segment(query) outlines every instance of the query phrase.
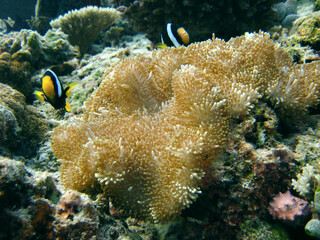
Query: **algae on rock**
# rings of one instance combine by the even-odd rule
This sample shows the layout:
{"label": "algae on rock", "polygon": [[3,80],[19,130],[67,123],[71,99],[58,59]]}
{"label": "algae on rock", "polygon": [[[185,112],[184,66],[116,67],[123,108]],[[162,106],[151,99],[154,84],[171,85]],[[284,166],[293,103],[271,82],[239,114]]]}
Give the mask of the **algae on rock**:
{"label": "algae on rock", "polygon": [[19,92],[4,84],[0,84],[0,152],[5,155],[10,155],[12,154],[26,156],[28,157],[34,155],[39,143],[45,139],[47,133],[50,129],[50,123],[41,115],[37,111],[34,107],[30,106],[25,103],[25,98],[22,93]]}
{"label": "algae on rock", "polygon": [[71,59],[79,55],[78,50],[67,41],[67,35],[60,31],[49,30],[44,37],[33,31],[24,29],[19,32],[13,32],[6,34],[0,34],[0,82],[6,84],[7,84],[21,92],[28,98],[31,96],[34,89],[32,84],[31,77],[37,70],[47,67],[51,65],[58,64]]}

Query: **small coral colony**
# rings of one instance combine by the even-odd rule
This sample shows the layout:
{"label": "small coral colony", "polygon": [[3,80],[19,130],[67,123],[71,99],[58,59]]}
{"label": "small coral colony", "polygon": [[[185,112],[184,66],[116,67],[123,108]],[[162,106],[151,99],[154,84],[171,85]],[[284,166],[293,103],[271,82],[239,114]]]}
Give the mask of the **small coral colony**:
{"label": "small coral colony", "polygon": [[[213,206],[207,211],[220,216],[220,222],[215,226],[207,215],[203,213],[207,228],[216,231],[222,223],[239,227],[245,220],[236,215],[241,209],[241,214],[261,219],[272,224],[282,223],[286,228],[301,228],[306,234],[320,239],[320,198],[318,185],[320,180],[319,152],[319,142],[310,147],[310,141],[299,151],[306,129],[318,138],[319,132],[318,106],[320,94],[320,68],[315,41],[319,41],[319,36],[312,36],[311,45],[303,34],[301,19],[302,2],[289,0],[284,2],[276,1],[259,1],[251,14],[257,18],[256,27],[247,14],[234,11],[240,25],[229,24],[229,20],[225,20],[239,36],[233,36],[217,23],[216,37],[211,31],[209,38],[205,29],[212,27],[212,22],[197,31],[188,18],[182,26],[173,21],[158,24],[146,30],[151,40],[158,39],[151,44],[153,49],[141,54],[124,57],[115,64],[104,64],[92,94],[86,98],[82,107],[70,107],[78,99],[70,93],[85,87],[81,81],[66,82],[56,71],[58,63],[44,57],[52,53],[44,37],[36,33],[21,32],[26,41],[21,41],[17,52],[5,60],[3,52],[0,62],[9,66],[11,76],[19,76],[12,66],[19,68],[23,57],[23,64],[28,64],[27,74],[33,75],[37,66],[42,66],[39,88],[33,92],[36,99],[46,103],[35,102],[39,109],[46,108],[48,102],[53,108],[44,110],[43,114],[60,109],[61,120],[53,130],[50,138],[54,161],[60,161],[59,178],[65,189],[87,193],[89,197],[104,196],[122,217],[132,217],[154,223],[167,223],[181,216],[194,216],[192,206],[200,196],[209,197],[211,204],[203,198],[198,200]],[[147,1],[129,1],[123,10],[119,1],[105,1],[122,11],[111,8],[88,7],[71,11],[46,24],[59,32],[61,52],[73,52],[72,56],[79,59],[78,69],[87,64],[90,52],[94,50],[93,43],[101,38],[101,33],[117,22],[123,28],[125,19],[129,19],[135,30],[144,29],[147,16],[143,12],[162,13],[161,9],[150,11],[151,7]],[[264,4],[272,10],[274,21],[279,28],[265,28],[268,32],[260,30],[268,21],[262,20],[259,6]],[[6,106],[7,113],[17,116],[12,106],[0,97],[0,106]],[[0,40],[10,53],[18,43]],[[201,27],[200,20],[207,20],[204,12],[193,22]],[[30,88],[11,86],[29,96]],[[186,8],[192,6],[198,11],[191,1],[183,1]],[[301,157],[308,148],[315,156],[313,161],[308,153]],[[286,171],[272,167],[286,165]],[[139,3],[145,3],[137,13],[136,8]],[[72,58],[66,54],[61,62]],[[230,200],[231,195],[237,203],[233,205]],[[278,182],[268,180],[273,175]],[[319,23],[320,17],[316,20],[315,9],[313,19]],[[224,1],[226,6],[234,1]],[[50,29],[47,34],[55,35]],[[43,131],[48,132],[48,125]],[[151,18],[149,25],[155,21]]]}

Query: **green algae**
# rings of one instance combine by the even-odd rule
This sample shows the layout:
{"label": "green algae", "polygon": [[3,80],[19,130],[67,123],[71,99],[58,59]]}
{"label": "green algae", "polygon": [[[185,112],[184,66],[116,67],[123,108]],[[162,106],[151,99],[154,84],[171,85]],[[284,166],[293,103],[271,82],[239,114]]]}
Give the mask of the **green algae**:
{"label": "green algae", "polygon": [[253,220],[247,220],[240,226],[241,232],[237,239],[245,240],[249,240],[253,239],[258,240],[290,240],[290,239],[289,235],[286,229],[279,225],[270,224],[264,221],[257,219]]}

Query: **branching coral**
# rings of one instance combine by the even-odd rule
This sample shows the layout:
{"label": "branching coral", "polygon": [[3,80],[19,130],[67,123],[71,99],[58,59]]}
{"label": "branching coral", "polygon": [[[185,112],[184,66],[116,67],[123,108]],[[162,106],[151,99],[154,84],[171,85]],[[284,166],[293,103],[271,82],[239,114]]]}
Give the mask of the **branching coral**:
{"label": "branching coral", "polygon": [[100,32],[107,29],[110,26],[117,20],[120,18],[120,14],[117,10],[110,8],[101,8],[90,6],[78,10],[74,10],[70,11],[64,15],[50,22],[50,25],[55,28],[61,28],[63,32],[69,35],[69,40],[71,44],[78,45],[80,49],[80,53],[83,55],[87,50],[94,40],[96,40]]}
{"label": "branching coral", "polygon": [[300,195],[305,196],[310,193],[311,189],[312,182],[315,181],[318,183],[320,182],[319,175],[320,174],[316,174],[316,171],[313,166],[312,166],[308,164],[302,168],[302,173],[299,173],[297,176],[297,181],[296,179],[292,179],[292,185],[293,187]]}
{"label": "branching coral", "polygon": [[[303,111],[307,107],[317,103],[318,71],[319,63],[300,65],[294,65],[288,54],[271,41],[267,33],[245,35],[226,42],[215,38],[204,42],[192,44],[188,47],[172,48],[154,51],[152,57],[127,58],[108,72],[100,86],[86,102],[83,116],[73,123],[56,128],[53,134],[53,150],[62,163],[61,170],[61,180],[67,188],[83,191],[99,185],[111,199],[114,205],[123,208],[132,215],[157,221],[167,220],[175,216],[194,201],[201,192],[201,180],[226,143],[228,136],[229,119],[248,113],[258,99],[270,100],[280,106]],[[285,97],[286,91],[295,85],[290,81],[302,83],[295,95],[303,102],[309,102],[306,106]],[[273,89],[277,89],[276,95]]]}

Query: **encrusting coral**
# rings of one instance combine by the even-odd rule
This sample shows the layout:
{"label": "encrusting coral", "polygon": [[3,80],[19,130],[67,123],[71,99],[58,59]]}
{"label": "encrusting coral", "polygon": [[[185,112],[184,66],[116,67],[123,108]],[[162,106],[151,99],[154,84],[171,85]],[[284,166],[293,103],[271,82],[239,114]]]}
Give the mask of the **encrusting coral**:
{"label": "encrusting coral", "polygon": [[0,83],[0,152],[3,154],[10,155],[14,153],[18,155],[29,156],[34,155],[39,143],[47,138],[46,134],[50,128],[50,122],[45,119],[34,107],[26,104],[24,95],[16,90],[7,85]]}
{"label": "encrusting coral", "polygon": [[301,43],[301,45],[307,45],[312,46],[313,49],[318,50],[320,49],[320,45],[319,38],[320,34],[319,27],[320,15],[320,11],[316,11],[308,16],[302,17],[295,21],[294,26],[294,33],[291,38],[293,38],[290,40],[299,43]]}
{"label": "encrusting coral", "polygon": [[78,10],[74,10],[70,11],[64,15],[50,22],[50,25],[55,28],[61,28],[63,32],[69,35],[69,42],[74,45],[78,45],[82,56],[85,53],[94,40],[96,40],[100,32],[106,29],[117,21],[120,17],[120,13],[116,9],[110,8],[99,8],[95,6],[89,6]]}
{"label": "encrusting coral", "polygon": [[199,43],[192,44],[187,47],[170,48],[154,51],[152,57],[127,58],[106,73],[104,81],[86,102],[82,117],[67,125],[56,128],[53,134],[53,151],[62,164],[61,169],[61,179],[65,187],[81,191],[86,191],[100,186],[110,198],[114,206],[122,208],[131,215],[156,221],[168,220],[177,215],[194,201],[201,192],[202,179],[223,148],[228,139],[230,119],[245,115],[259,99],[270,101],[279,107],[291,110],[302,111],[318,103],[319,62],[300,65],[295,65],[285,51],[271,41],[268,33],[252,33],[233,39],[228,42],[215,38]]}

